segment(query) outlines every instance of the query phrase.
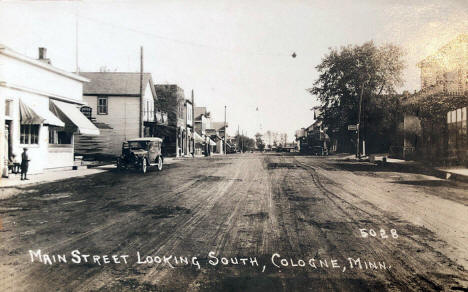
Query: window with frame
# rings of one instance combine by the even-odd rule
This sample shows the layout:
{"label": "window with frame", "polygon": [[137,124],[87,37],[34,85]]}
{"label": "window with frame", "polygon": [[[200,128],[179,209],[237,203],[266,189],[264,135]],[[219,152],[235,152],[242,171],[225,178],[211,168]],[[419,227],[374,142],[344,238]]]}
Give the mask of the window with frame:
{"label": "window with frame", "polygon": [[97,114],[101,115],[105,115],[108,114],[108,97],[104,96],[99,96],[97,100]]}
{"label": "window with frame", "polygon": [[5,116],[10,116],[11,114],[11,110],[12,100],[7,100],[9,99],[5,100]]}
{"label": "window with frame", "polygon": [[49,144],[71,144],[72,140],[72,133],[67,132],[62,129],[64,128],[49,126]]}
{"label": "window with frame", "polygon": [[21,125],[20,133],[20,143],[23,144],[38,144],[39,132],[39,125]]}

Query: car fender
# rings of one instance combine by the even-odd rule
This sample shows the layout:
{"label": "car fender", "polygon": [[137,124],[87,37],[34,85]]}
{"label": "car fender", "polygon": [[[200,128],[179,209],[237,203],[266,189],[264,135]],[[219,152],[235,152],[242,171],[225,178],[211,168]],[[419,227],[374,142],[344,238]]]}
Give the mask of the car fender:
{"label": "car fender", "polygon": [[155,162],[160,158],[164,164],[164,157],[161,155],[157,155],[155,161]]}

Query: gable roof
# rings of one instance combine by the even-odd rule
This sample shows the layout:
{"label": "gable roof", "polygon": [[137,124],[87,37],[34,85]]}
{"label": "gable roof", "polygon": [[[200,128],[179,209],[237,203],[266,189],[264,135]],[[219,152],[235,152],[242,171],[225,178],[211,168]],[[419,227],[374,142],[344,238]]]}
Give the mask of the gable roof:
{"label": "gable roof", "polygon": [[[224,122],[211,122],[211,129],[214,129],[218,131],[223,130],[224,130]],[[228,127],[228,125],[226,122],[226,127]]]}
{"label": "gable roof", "polygon": [[194,115],[196,119],[199,118],[200,115],[205,115],[206,117],[207,109],[206,107],[194,107]]}
{"label": "gable roof", "polygon": [[[85,83],[83,87],[83,95],[111,95],[140,96],[140,72],[80,72],[79,74],[89,79],[90,83]],[[143,73],[143,91],[145,91],[148,84],[153,84],[151,73]],[[157,98],[156,93],[153,86],[150,86],[154,98]]]}
{"label": "gable roof", "polygon": [[[463,53],[463,44],[468,43],[468,34],[460,34],[454,39],[453,39],[440,48],[434,53],[426,57],[416,64],[419,68],[427,64],[440,62],[444,63],[445,62],[449,62],[459,57],[459,53],[454,53],[453,51],[456,47],[461,48]],[[466,57],[466,50],[464,50],[465,54]]]}

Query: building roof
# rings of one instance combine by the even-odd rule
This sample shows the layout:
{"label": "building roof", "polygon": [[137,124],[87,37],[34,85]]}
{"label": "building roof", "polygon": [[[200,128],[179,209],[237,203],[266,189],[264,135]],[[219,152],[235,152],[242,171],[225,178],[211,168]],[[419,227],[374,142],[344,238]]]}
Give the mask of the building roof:
{"label": "building roof", "polygon": [[146,141],[157,141],[162,142],[163,140],[163,139],[156,137],[147,137],[145,138],[136,138],[127,140],[127,142]]}
{"label": "building roof", "polygon": [[57,67],[51,65],[47,63],[24,55],[0,43],[0,53],[7,56],[14,58],[23,62],[28,63],[34,66],[50,71],[68,78],[76,80],[81,82],[85,82],[89,81],[88,79],[76,74],[68,72]]}
{"label": "building roof", "polygon": [[[224,130],[224,122],[211,122],[211,129],[214,129],[218,131],[223,130]],[[228,125],[226,122],[226,127],[228,127]]]}
{"label": "building roof", "polygon": [[[96,95],[139,96],[140,94],[140,72],[80,72],[80,75],[87,78],[91,81],[83,85],[83,95]],[[150,73],[143,73],[143,91],[145,91],[148,84],[153,84],[152,78]],[[156,99],[156,94],[153,86],[151,86],[151,91]]]}
{"label": "building roof", "polygon": [[212,129],[206,129],[206,135],[212,137],[210,138],[221,139],[221,137],[216,130]]}
{"label": "building roof", "polygon": [[[436,62],[447,62],[447,54],[451,55],[450,54],[450,51],[457,47],[458,46],[459,47],[465,43],[468,43],[468,34],[460,34],[454,39],[450,41],[440,48],[434,53],[421,60],[421,61],[417,63],[417,66],[420,67],[424,66],[424,65]],[[460,57],[457,53],[450,57]],[[465,53],[466,55],[466,51],[465,49]]]}
{"label": "building roof", "polygon": [[194,107],[194,117],[195,119],[199,118],[200,115],[205,115],[206,117],[207,112],[207,108],[205,107]]}

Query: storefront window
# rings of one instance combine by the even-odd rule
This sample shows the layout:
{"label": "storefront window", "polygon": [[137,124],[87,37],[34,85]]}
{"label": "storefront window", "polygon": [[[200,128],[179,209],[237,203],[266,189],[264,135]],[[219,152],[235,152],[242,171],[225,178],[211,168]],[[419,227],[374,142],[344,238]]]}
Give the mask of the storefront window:
{"label": "storefront window", "polygon": [[71,144],[72,134],[62,130],[62,128],[49,126],[49,144]]}
{"label": "storefront window", "polygon": [[38,144],[39,129],[39,125],[21,125],[21,129],[20,142],[22,144]]}

